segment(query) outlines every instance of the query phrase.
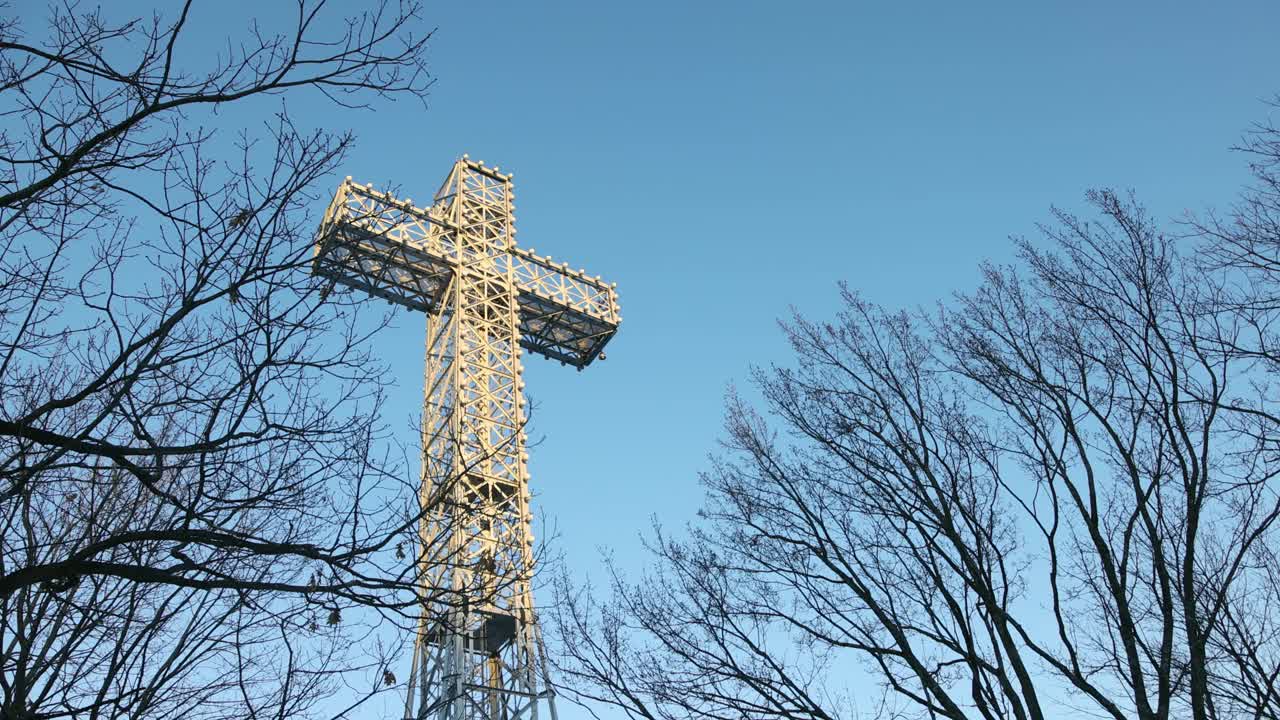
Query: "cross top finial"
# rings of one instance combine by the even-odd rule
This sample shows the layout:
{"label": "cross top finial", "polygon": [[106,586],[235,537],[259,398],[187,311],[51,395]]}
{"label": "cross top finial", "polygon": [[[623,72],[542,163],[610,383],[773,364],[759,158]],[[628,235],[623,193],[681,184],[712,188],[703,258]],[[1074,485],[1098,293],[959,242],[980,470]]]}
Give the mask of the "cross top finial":
{"label": "cross top finial", "polygon": [[500,182],[510,182],[513,177],[513,173],[502,173],[499,166],[489,166],[482,160],[471,160],[467,154],[463,154],[457,165]]}

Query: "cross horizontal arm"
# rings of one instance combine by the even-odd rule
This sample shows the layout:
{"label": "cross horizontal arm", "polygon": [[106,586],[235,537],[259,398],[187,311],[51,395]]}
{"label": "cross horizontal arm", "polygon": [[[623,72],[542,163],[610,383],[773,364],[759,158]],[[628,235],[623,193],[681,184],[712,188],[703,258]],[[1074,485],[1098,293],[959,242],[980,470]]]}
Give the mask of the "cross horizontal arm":
{"label": "cross horizontal arm", "polygon": [[548,257],[539,257],[531,251],[516,247],[496,258],[501,272],[510,268],[517,288],[523,346],[530,351],[582,368],[596,358],[615,332],[621,320],[615,287],[610,284],[588,276],[582,271],[571,271],[566,264],[557,265]]}
{"label": "cross horizontal arm", "polygon": [[[347,179],[340,185],[317,234],[313,273],[418,311],[436,312],[459,263],[455,228],[438,208],[421,208]],[[487,272],[512,277],[520,315],[521,344],[525,349],[581,368],[593,361],[616,331],[621,320],[615,286],[516,246],[484,257],[467,257],[466,263],[485,263]]]}
{"label": "cross horizontal arm", "polygon": [[453,257],[457,254],[443,220],[433,213],[356,183],[347,178],[339,187],[317,233],[313,271],[317,275],[422,312],[433,312],[438,305],[453,273]]}

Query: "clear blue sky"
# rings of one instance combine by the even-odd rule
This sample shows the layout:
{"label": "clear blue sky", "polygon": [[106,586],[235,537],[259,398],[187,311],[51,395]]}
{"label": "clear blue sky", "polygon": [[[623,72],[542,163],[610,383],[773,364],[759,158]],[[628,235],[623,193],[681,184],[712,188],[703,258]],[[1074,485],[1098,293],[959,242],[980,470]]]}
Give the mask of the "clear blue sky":
{"label": "clear blue sky", "polygon": [[[537,358],[526,362],[528,389],[537,404],[531,465],[537,506],[559,529],[556,545],[580,576],[599,575],[597,547],[614,547],[624,565],[639,562],[637,537],[654,515],[675,526],[692,517],[701,494],[695,479],[719,433],[721,396],[728,382],[745,380],[749,365],[788,361],[775,321],[793,305],[815,317],[834,313],[840,279],[888,306],[927,305],[974,284],[981,259],[1009,259],[1009,234],[1031,234],[1052,205],[1081,210],[1084,190],[1100,184],[1133,189],[1159,217],[1226,203],[1245,176],[1244,158],[1227,150],[1247,126],[1268,113],[1261,100],[1280,91],[1280,5],[1273,2],[868,3],[864,2],[494,2],[427,3],[428,23],[439,27],[430,53],[436,82],[428,111],[404,102],[369,113],[337,113],[330,122],[357,131],[360,147],[344,172],[362,181],[398,183],[420,202],[428,200],[454,158],[464,152],[515,173],[521,243],[618,282],[625,320],[604,361],[580,373]],[[410,443],[409,420],[420,399],[422,318],[407,313],[377,343],[403,380],[389,412]],[[561,707],[563,719],[585,717],[577,708]]]}

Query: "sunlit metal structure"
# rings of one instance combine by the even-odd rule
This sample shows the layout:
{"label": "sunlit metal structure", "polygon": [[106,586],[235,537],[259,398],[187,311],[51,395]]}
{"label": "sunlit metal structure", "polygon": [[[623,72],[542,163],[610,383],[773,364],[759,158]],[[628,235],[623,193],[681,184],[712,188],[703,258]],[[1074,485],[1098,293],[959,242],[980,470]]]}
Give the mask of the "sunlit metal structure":
{"label": "sunlit metal structure", "polygon": [[544,645],[532,598],[530,579],[534,564],[521,357],[522,348],[581,369],[600,357],[621,321],[615,286],[515,245],[512,176],[464,156],[455,163],[430,207],[422,208],[346,178],[340,186],[317,235],[313,271],[319,276],[427,314],[423,420],[422,495],[446,500],[429,510],[422,523],[419,562],[427,586],[450,589],[436,605],[423,609],[408,686],[405,718],[514,720],[539,717],[540,709],[556,717]]}

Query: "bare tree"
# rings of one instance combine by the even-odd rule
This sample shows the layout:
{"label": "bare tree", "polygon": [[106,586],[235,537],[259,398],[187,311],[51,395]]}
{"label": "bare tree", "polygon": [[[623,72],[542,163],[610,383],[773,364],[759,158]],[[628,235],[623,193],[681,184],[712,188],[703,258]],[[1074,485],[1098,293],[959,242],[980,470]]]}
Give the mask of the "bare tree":
{"label": "bare tree", "polygon": [[[322,1],[299,0],[291,26],[282,32],[253,24],[214,53],[192,50],[192,29],[216,9],[186,1],[163,16],[115,20],[105,11],[72,3],[50,5],[40,27],[31,12],[0,23],[0,351],[0,718],[300,716],[318,713],[351,670],[372,679],[346,697],[352,703],[394,681],[377,631],[358,617],[410,618],[426,599],[413,563],[421,516],[432,501],[418,498],[416,472],[389,450],[378,413],[387,378],[366,340],[386,317],[361,317],[358,299],[327,290],[310,276],[311,243],[332,175],[353,144],[351,133],[298,127],[283,103],[299,93],[332,110],[425,96],[428,85],[418,4],[392,0],[345,19]],[[232,104],[252,123],[237,134],[218,129]]]}
{"label": "bare tree", "polygon": [[[795,317],[783,326],[795,352],[795,366],[758,370],[753,378],[765,412],[733,393],[728,399],[725,449],[702,479],[708,494],[699,519],[681,539],[658,529],[652,542],[656,567],[636,583],[614,574],[610,600],[563,585],[557,619],[562,676],[572,696],[619,706],[636,718],[820,718],[850,716],[1035,719],[1068,715],[1117,718],[1276,718],[1280,654],[1277,638],[1277,423],[1271,331],[1278,307],[1245,275],[1274,271],[1279,244],[1253,246],[1261,226],[1275,233],[1274,174],[1259,173],[1270,216],[1252,193],[1228,232],[1189,240],[1219,262],[1188,261],[1136,202],[1106,191],[1088,195],[1097,217],[1088,221],[1058,210],[1039,242],[1020,240],[1017,267],[985,266],[982,287],[928,314],[885,311],[845,289],[842,312],[830,323]],[[882,689],[852,698],[835,682],[855,658]]]}
{"label": "bare tree", "polygon": [[[1241,431],[1252,439],[1251,453],[1262,462],[1273,462],[1280,445],[1275,379],[1280,370],[1280,344],[1276,324],[1280,310],[1280,129],[1271,121],[1256,124],[1237,148],[1248,156],[1254,180],[1225,217],[1212,213],[1188,223],[1198,237],[1206,239],[1200,264],[1206,272],[1225,271],[1231,281],[1213,309],[1231,320],[1235,333],[1215,339],[1232,352],[1250,361],[1253,384],[1244,401],[1232,398],[1232,409],[1240,411],[1245,421]],[[1224,660],[1217,682],[1234,703],[1253,710],[1249,717],[1274,718],[1280,715],[1280,652],[1277,610],[1280,606],[1280,561],[1275,544],[1260,543],[1251,558],[1253,574],[1234,594],[1234,602],[1223,605],[1223,631],[1208,638],[1211,651]],[[1273,113],[1280,105],[1280,98],[1269,103]]]}

